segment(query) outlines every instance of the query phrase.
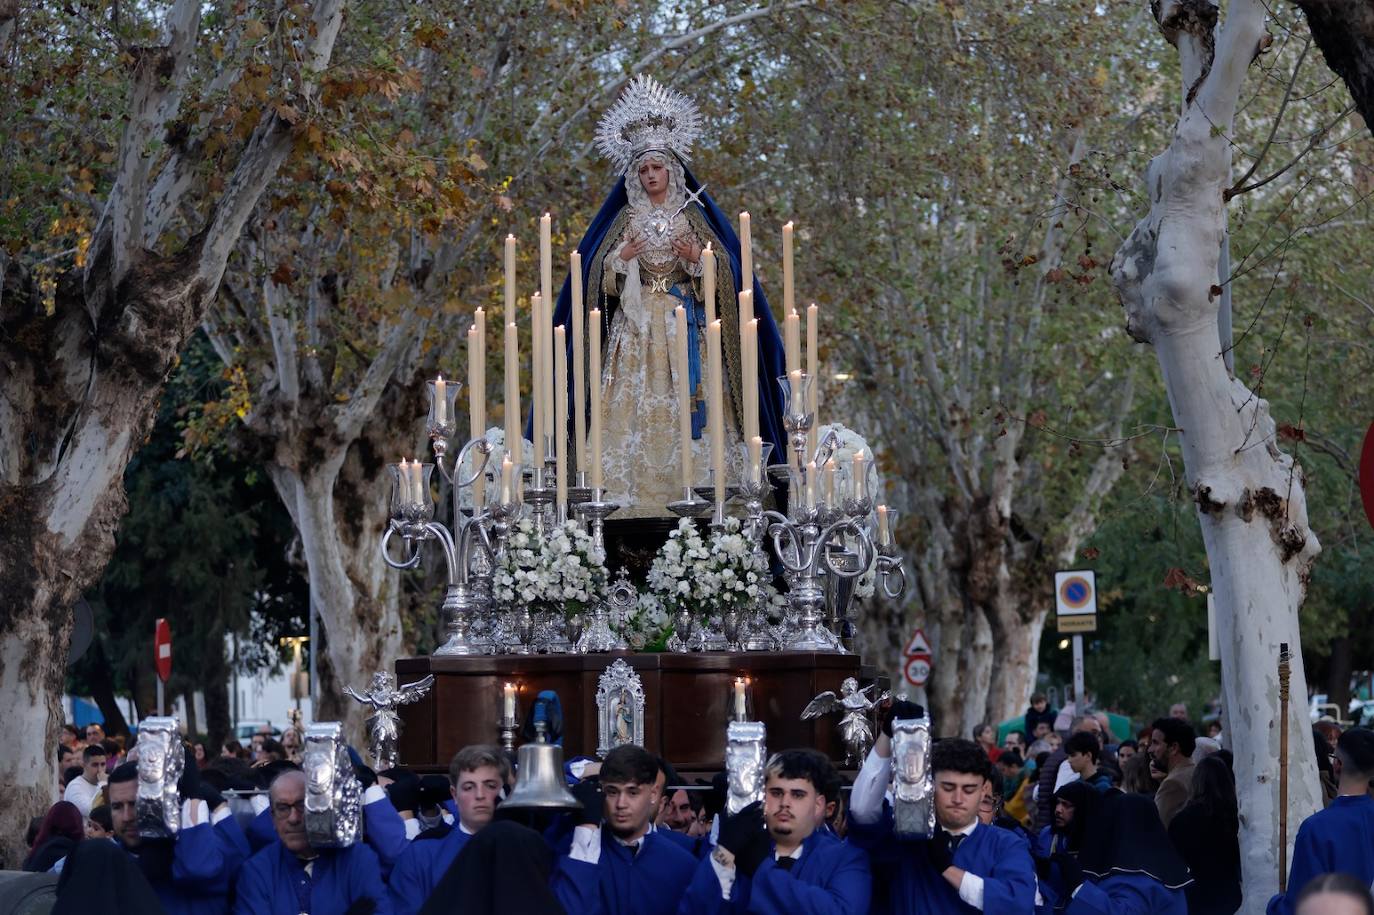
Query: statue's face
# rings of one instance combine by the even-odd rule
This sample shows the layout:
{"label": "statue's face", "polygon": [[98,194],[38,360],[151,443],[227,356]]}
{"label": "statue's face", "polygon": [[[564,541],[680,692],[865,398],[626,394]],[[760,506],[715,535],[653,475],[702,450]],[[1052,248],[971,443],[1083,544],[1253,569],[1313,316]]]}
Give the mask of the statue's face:
{"label": "statue's face", "polygon": [[660,197],[668,190],[669,172],[664,162],[656,157],[648,157],[640,163],[638,173],[642,185],[651,199]]}
{"label": "statue's face", "polygon": [[847,695],[851,694],[857,691],[858,687],[857,680],[852,677],[845,678],[842,684],[842,692]]}

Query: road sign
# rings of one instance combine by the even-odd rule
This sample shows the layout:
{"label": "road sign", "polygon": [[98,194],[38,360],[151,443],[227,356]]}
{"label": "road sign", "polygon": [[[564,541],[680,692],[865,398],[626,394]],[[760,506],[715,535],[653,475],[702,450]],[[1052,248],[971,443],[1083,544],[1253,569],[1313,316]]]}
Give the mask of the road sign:
{"label": "road sign", "polygon": [[913,687],[924,687],[928,681],[931,673],[931,659],[929,655],[913,655],[908,658],[904,671],[905,678]]}
{"label": "road sign", "polygon": [[922,627],[917,627],[902,653],[908,657],[925,655],[928,661],[933,654],[931,646]]}
{"label": "road sign", "polygon": [[1055,572],[1056,617],[1058,633],[1095,632],[1097,606],[1096,599],[1095,574],[1091,569]]}
{"label": "road sign", "polygon": [[171,636],[170,627],[166,619],[158,618],[155,624],[155,637],[154,652],[156,672],[159,678],[165,683],[170,677],[172,662]]}

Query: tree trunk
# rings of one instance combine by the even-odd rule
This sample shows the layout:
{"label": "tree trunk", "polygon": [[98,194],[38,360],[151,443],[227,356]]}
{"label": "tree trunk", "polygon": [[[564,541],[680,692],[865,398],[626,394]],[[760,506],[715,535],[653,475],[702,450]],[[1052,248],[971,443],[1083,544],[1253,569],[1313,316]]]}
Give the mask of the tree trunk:
{"label": "tree trunk", "polygon": [[90,665],[88,678],[92,696],[101,712],[104,720],[103,728],[107,736],[122,734],[129,737],[129,728],[114,691],[114,687],[107,658],[99,638],[95,638],[90,650],[95,652],[95,663]]}
{"label": "tree trunk", "polygon": [[1297,0],[1297,4],[1304,12],[1313,36],[1329,68],[1344,81],[1367,128],[1374,133],[1374,5],[1346,0]]}
{"label": "tree trunk", "polygon": [[1278,446],[1267,404],[1226,371],[1217,332],[1219,251],[1225,230],[1223,195],[1231,180],[1230,135],[1243,78],[1264,34],[1264,10],[1257,0],[1232,0],[1224,28],[1216,29],[1216,8],[1193,0],[1157,4],[1157,17],[1165,33],[1181,49],[1183,110],[1169,149],[1150,164],[1146,181],[1151,208],[1113,258],[1112,275],[1126,310],[1128,332],[1139,341],[1154,345],[1181,440],[1186,477],[1195,500],[1212,576],[1222,659],[1222,682],[1240,805],[1245,912],[1260,913],[1277,886],[1279,748],[1277,659],[1280,642],[1294,651],[1289,728],[1289,843],[1300,820],[1320,807],[1307,707],[1297,616],[1312,562],[1320,547],[1308,528],[1302,471]]}
{"label": "tree trunk", "polygon": [[362,690],[376,671],[391,670],[403,647],[399,602],[399,574],[381,561],[380,543],[389,519],[385,459],[372,449],[355,446],[346,454],[341,450],[306,466],[269,463],[267,470],[290,513],[302,543],[311,593],[311,612],[316,615],[323,644],[316,661],[318,681],[313,687],[316,720],[344,720],[351,741],[362,744],[365,709],[341,693],[346,684]]}
{"label": "tree trunk", "polygon": [[1345,718],[1351,697],[1352,652],[1351,647],[1351,639],[1349,635],[1343,635],[1332,640],[1328,665],[1327,688],[1328,702],[1336,705],[1340,711],[1339,717]]}
{"label": "tree trunk", "polygon": [[[5,257],[0,313],[0,483],[0,639],[0,703],[15,752],[0,756],[0,858],[17,863],[27,821],[53,802],[55,748],[64,718],[60,705],[75,601],[98,580],[114,550],[114,533],[127,507],[122,477],[127,464],[151,430],[159,397],[182,347],[202,317],[221,280],[227,259],[255,205],[295,144],[291,126],[276,113],[265,114],[253,130],[218,200],[210,200],[206,227],[169,256],[146,250],[145,231],[157,227],[157,214],[175,210],[180,198],[151,194],[150,168],[162,161],[149,151],[163,144],[167,123],[176,121],[199,31],[201,6],[198,0],[175,0],[162,22],[165,45],[141,47],[132,67],[128,112],[110,192],[91,236],[85,263],[59,273],[49,315],[36,279]],[[311,33],[303,48],[300,93],[309,102],[315,74],[327,65],[341,24],[343,0],[319,0],[312,7]]]}

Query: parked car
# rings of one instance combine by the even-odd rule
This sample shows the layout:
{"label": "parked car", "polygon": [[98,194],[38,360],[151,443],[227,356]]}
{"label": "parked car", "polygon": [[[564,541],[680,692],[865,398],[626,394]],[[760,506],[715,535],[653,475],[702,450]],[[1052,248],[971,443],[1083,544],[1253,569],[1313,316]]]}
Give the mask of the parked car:
{"label": "parked car", "polygon": [[254,719],[245,719],[237,722],[234,728],[234,737],[241,743],[247,744],[256,733],[269,733],[275,739],[280,739],[283,730],[274,726],[268,720]]}

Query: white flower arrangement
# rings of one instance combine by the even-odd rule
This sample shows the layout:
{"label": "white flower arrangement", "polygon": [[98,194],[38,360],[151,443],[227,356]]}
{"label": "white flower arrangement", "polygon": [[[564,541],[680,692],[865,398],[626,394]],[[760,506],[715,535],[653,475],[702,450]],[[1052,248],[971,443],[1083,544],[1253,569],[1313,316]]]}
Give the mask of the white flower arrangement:
{"label": "white flower arrangement", "polygon": [[716,617],[730,610],[744,610],[771,605],[776,595],[765,559],[754,552],[752,542],[741,533],[738,519],[727,519],[725,528],[704,540],[692,519],[683,518],[655,557],[648,575],[649,591],[669,617],[683,608],[699,619]]}
{"label": "white flower arrangement", "polygon": [[525,518],[517,522],[510,533],[506,551],[494,572],[494,600],[507,607],[527,605],[533,608],[571,613],[587,610],[594,603],[603,599],[607,577],[606,567],[594,556],[592,537],[571,520],[556,526],[546,535],[542,534],[532,519]]}
{"label": "white flower arrangement", "polygon": [[673,629],[670,617],[654,593],[647,591],[638,595],[635,607],[626,618],[622,631],[626,640],[634,651],[662,651]]}

